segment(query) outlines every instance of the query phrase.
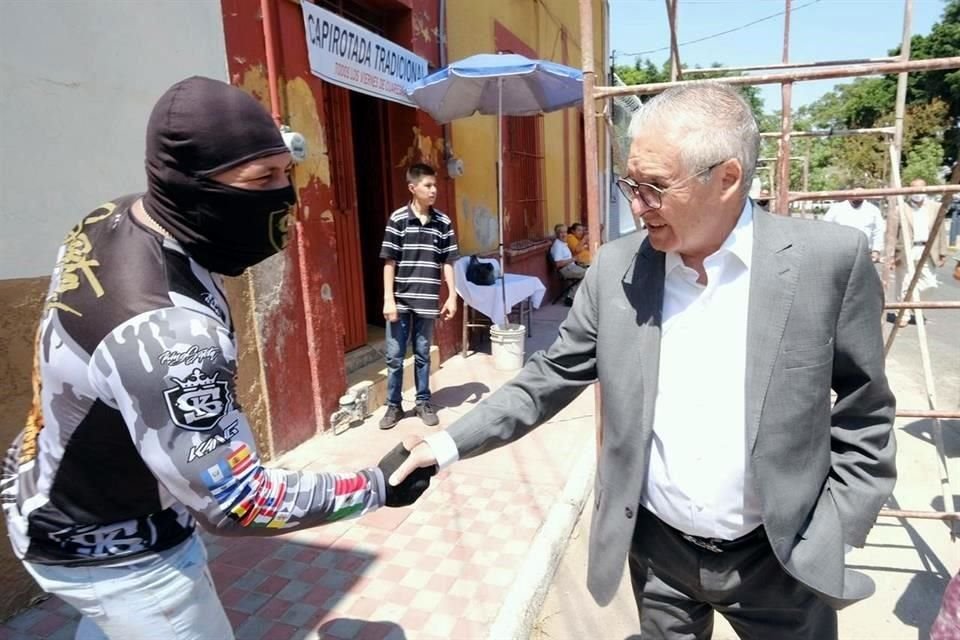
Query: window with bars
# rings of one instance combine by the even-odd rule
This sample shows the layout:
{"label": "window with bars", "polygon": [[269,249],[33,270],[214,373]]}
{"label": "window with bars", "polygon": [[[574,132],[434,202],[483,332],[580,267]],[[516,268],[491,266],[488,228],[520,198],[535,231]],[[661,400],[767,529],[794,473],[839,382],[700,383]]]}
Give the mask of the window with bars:
{"label": "window with bars", "polygon": [[505,230],[505,243],[509,246],[519,244],[526,240],[536,240],[544,237],[544,185],[543,120],[540,116],[504,117],[504,138],[505,142],[504,157],[504,204],[507,215]]}

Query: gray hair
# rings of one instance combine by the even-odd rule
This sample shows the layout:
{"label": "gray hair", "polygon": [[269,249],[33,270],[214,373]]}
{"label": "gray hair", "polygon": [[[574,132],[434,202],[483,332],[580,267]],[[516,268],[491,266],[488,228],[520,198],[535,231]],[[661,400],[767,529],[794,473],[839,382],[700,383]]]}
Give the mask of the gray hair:
{"label": "gray hair", "polygon": [[712,82],[697,82],[670,88],[646,102],[633,116],[629,128],[631,141],[651,123],[676,127],[683,132],[683,139],[677,141],[684,166],[692,173],[731,158],[738,159],[743,172],[742,187],[744,195],[748,194],[755,171],[760,147],[760,138],[758,126],[750,106],[737,89],[725,84]]}

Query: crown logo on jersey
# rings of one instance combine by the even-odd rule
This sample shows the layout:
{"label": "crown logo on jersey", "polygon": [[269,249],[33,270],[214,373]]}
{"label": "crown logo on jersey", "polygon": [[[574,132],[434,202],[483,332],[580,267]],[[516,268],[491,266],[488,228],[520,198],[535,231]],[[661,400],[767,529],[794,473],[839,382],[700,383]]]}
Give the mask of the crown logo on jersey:
{"label": "crown logo on jersey", "polygon": [[210,377],[199,368],[195,368],[189,375],[182,379],[171,378],[176,386],[163,391],[170,417],[176,426],[193,431],[206,431],[213,428],[217,423],[230,409],[232,402],[227,381],[218,380],[219,372]]}
{"label": "crown logo on jersey", "polygon": [[197,368],[188,376],[182,380],[174,377],[173,380],[182,390],[187,391],[207,387],[216,384],[219,372],[212,377],[206,375],[201,369]]}

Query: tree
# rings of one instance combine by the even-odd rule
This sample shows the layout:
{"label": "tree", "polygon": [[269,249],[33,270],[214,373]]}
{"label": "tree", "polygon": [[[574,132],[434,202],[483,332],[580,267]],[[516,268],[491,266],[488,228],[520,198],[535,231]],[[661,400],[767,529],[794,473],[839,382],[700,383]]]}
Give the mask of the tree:
{"label": "tree", "polygon": [[[931,71],[909,75],[907,101],[911,104],[930,103],[938,99],[949,106],[945,120],[947,125],[944,129],[944,160],[949,164],[956,162],[960,154],[960,69]],[[929,35],[915,35],[911,40],[911,59],[921,59],[960,56],[960,0],[948,0],[939,23],[934,24]],[[891,53],[899,54],[899,47]]]}
{"label": "tree", "polygon": [[[919,177],[931,183],[941,182],[943,164],[956,162],[960,145],[960,70],[911,73],[908,77],[901,169],[903,181]],[[796,118],[796,129],[867,128],[894,125],[897,76],[891,75],[878,78],[859,78],[850,83],[839,85],[816,101],[798,110]],[[852,181],[878,184],[887,180],[889,160],[888,144],[873,135],[824,140],[811,145],[811,189],[841,189]],[[911,58],[920,59],[960,55],[960,0],[950,0],[946,6],[941,21],[932,26],[930,34],[914,36],[911,42]],[[890,54],[900,54],[897,47]]]}
{"label": "tree", "polygon": [[[650,60],[637,58],[633,65],[615,65],[613,69],[617,76],[626,84],[630,85],[669,82],[670,78],[670,65],[668,60],[659,67]],[[758,121],[764,116],[763,101],[758,88],[753,86],[744,86],[739,89],[750,105]],[[707,74],[697,74],[696,78],[710,78],[729,77],[743,74],[718,71]],[[720,68],[720,63],[714,63],[708,68]],[[682,65],[682,69],[688,69],[687,65]],[[704,67],[694,67],[700,69]]]}
{"label": "tree", "polygon": [[658,68],[653,62],[648,59],[642,60],[638,58],[633,65],[614,65],[614,72],[625,84],[632,85],[665,82],[669,81],[669,65],[665,68]]}

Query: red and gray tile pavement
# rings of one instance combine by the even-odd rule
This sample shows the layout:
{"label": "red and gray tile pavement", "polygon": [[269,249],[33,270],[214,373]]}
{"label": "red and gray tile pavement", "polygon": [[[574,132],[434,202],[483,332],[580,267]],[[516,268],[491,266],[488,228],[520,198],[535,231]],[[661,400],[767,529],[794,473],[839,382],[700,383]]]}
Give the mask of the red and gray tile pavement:
{"label": "red and gray tile pavement", "polygon": [[[593,394],[589,390],[542,428],[513,445],[474,459],[461,461],[438,476],[427,494],[411,508],[380,510],[366,517],[271,538],[221,538],[205,534],[212,574],[238,639],[275,640],[326,638],[342,640],[393,640],[486,639],[552,505],[557,502],[579,456],[593,439]],[[390,432],[377,429],[382,408],[363,424],[339,436],[321,435],[276,461],[287,468],[350,470],[373,464],[404,435],[428,433],[416,417],[408,417]],[[495,370],[490,355],[478,353],[452,359],[434,373],[432,384],[442,426],[450,424],[513,375]],[[50,598],[0,624],[0,640],[50,639],[72,639],[78,616],[72,608],[55,598]],[[527,353],[551,343],[567,309],[547,306],[534,315],[534,338],[528,338]]]}

